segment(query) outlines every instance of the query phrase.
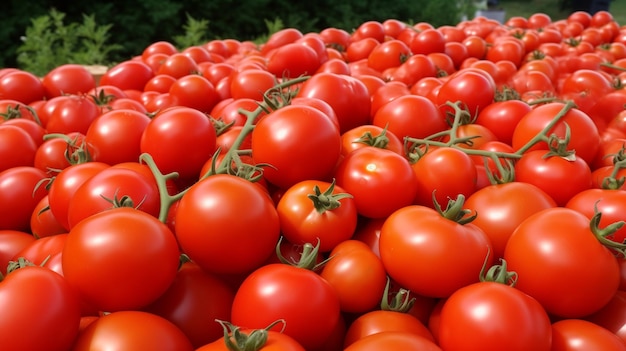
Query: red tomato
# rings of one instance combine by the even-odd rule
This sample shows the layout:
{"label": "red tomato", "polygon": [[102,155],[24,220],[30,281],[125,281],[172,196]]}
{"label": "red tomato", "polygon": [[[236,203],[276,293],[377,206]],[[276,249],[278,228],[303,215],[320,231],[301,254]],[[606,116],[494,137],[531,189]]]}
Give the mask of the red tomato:
{"label": "red tomato", "polygon": [[296,41],[303,37],[303,33],[299,30],[295,28],[286,28],[279,30],[272,34],[261,47],[261,54],[264,55],[275,49]]}
{"label": "red tomato", "polygon": [[28,246],[33,243],[36,239],[33,235],[25,231],[9,230],[4,230],[0,230],[0,274],[5,275],[9,261],[13,260],[18,253]]}
{"label": "red tomato", "polygon": [[342,145],[342,149],[341,154],[344,156],[357,149],[370,146],[388,149],[404,156],[404,146],[402,141],[392,132],[381,127],[373,125],[362,125],[345,132],[341,135]]}
{"label": "red tomato", "polygon": [[[591,231],[589,219],[580,212],[567,208],[555,207],[533,214],[520,224],[510,238],[505,248],[504,257],[510,270],[518,273],[517,288],[538,300],[551,315],[564,318],[579,318],[595,312],[608,303],[617,290],[620,282],[619,266],[616,259],[608,248],[602,245]],[[561,297],[567,295],[567,300]]]}
{"label": "red tomato", "polygon": [[494,258],[502,258],[507,241],[519,224],[531,215],[544,209],[556,207],[554,200],[544,191],[532,184],[523,182],[510,182],[501,184],[489,185],[475,192],[466,199],[464,207],[478,215],[472,223],[483,230],[490,240],[492,244]]}
{"label": "red tomato", "polygon": [[81,298],[101,311],[115,311],[140,309],[153,302],[167,290],[174,280],[179,264],[179,251],[175,236],[168,227],[153,216],[133,208],[116,208],[95,214],[81,221],[70,230],[62,254],[62,267],[65,278],[70,285],[78,291]]}
{"label": "red tomato", "polygon": [[67,232],[47,237],[39,238],[24,248],[14,256],[12,260],[16,261],[21,257],[36,265],[40,265],[44,263],[46,259],[57,254],[57,253],[61,252],[65,244],[67,237]]}
{"label": "red tomato", "polygon": [[271,73],[280,78],[294,78],[305,75],[311,75],[315,73],[322,63],[320,57],[314,49],[301,43],[288,43],[268,53],[267,70]]}
{"label": "red tomato", "polygon": [[[248,275],[242,283],[235,295],[232,311],[232,323],[245,328],[257,329],[264,328],[279,319],[285,320],[285,327],[283,333],[292,337],[308,350],[313,349],[324,344],[331,335],[340,319],[340,303],[337,294],[332,286],[315,272],[286,264],[268,264],[257,269]],[[270,330],[279,330],[279,324]],[[256,313],[250,313],[252,308]]]}
{"label": "red tomato", "polygon": [[0,214],[0,230],[14,230],[30,232],[30,218],[34,209],[42,198],[48,193],[45,180],[48,175],[43,171],[31,166],[17,166],[0,172]]}
{"label": "red tomato", "polygon": [[140,153],[148,153],[153,157],[154,161],[162,173],[178,172],[181,179],[198,179],[200,171],[205,162],[214,154],[216,146],[216,131],[208,116],[197,110],[189,107],[179,106],[164,110],[156,114],[145,128],[140,140]]}
{"label": "red tomato", "polygon": [[[565,138],[566,125],[569,126],[571,137],[568,146],[568,150],[575,150],[577,156],[583,159],[589,164],[593,161],[599,148],[600,142],[600,138],[598,130],[594,123],[588,115],[580,110],[575,108],[569,108],[565,103],[557,102],[547,104],[538,106],[525,115],[518,123],[515,128],[512,140],[512,145],[515,150],[518,150],[525,146],[535,136],[543,129],[547,127],[559,113],[565,112],[564,116],[546,133],[548,137],[553,134],[561,138]],[[548,143],[539,141],[526,150],[548,149]]]}
{"label": "red tomato", "polygon": [[94,77],[85,66],[76,64],[64,64],[54,68],[45,74],[42,81],[46,96],[48,99],[54,97],[69,94],[85,94],[96,87],[96,82]]}
{"label": "red tomato", "polygon": [[422,54],[414,54],[409,57],[399,66],[394,71],[390,77],[392,81],[398,81],[402,82],[408,86],[412,86],[421,79],[427,77],[437,77],[437,67],[431,58]]}
{"label": "red tomato", "polygon": [[383,24],[380,22],[371,20],[361,23],[352,34],[352,41],[354,41],[369,37],[375,39],[381,43],[385,40],[385,30]]}
{"label": "red tomato", "polygon": [[417,186],[414,173],[408,160],[402,156],[390,150],[371,147],[356,149],[340,161],[334,174],[338,186],[344,189],[354,197],[358,213],[362,216],[370,218],[382,218],[386,217],[396,210],[412,203],[417,191]]}
{"label": "red tomato", "polygon": [[493,102],[495,97],[495,83],[492,78],[485,73],[481,73],[475,69],[464,69],[453,75],[443,83],[437,95],[437,103],[444,112],[449,113],[453,113],[451,107],[444,105],[448,102],[454,103],[460,101],[461,107],[465,109],[473,116],[479,114],[482,110]]}
{"label": "red tomato", "polygon": [[327,180],[331,174],[339,158],[341,151],[341,138],[336,125],[332,119],[317,108],[304,105],[290,105],[272,112],[262,118],[256,125],[251,137],[252,149],[252,158],[256,164],[268,164],[263,173],[266,180],[280,188],[285,189],[301,181],[308,180]]}
{"label": "red tomato", "polygon": [[624,342],[626,342],[626,330],[624,327],[626,324],[626,314],[624,314],[626,306],[626,292],[622,287],[616,293],[610,301],[598,311],[584,318],[584,319],[603,327],[614,333]]}
{"label": "red tomato", "polygon": [[[279,219],[272,201],[266,192],[253,183],[235,176],[218,174],[206,178],[191,186],[179,202],[175,222],[175,232],[183,252],[206,271],[225,274],[241,274],[249,272],[262,264],[274,252],[279,236]],[[212,235],[206,234],[209,229]]]}
{"label": "red tomato", "polygon": [[194,347],[182,331],[172,323],[162,317],[144,311],[120,311],[104,315],[93,321],[81,332],[71,350],[76,351],[85,351],[108,347],[113,344],[123,349],[134,350],[164,350],[193,351]]}
{"label": "red tomato", "polygon": [[235,72],[231,75],[230,86],[230,94],[235,100],[245,98],[249,98],[258,101],[262,101],[264,93],[269,89],[271,89],[276,83],[276,77],[268,71],[263,69],[246,69],[244,70]]}
{"label": "red tomato", "polygon": [[228,344],[224,336],[223,336],[214,341],[196,349],[196,351],[230,351],[231,347],[230,344],[234,344],[240,349],[246,349],[247,345],[253,344],[255,350],[262,351],[306,351],[294,338],[276,330],[255,329],[253,330],[244,329],[244,330],[239,329],[238,334],[242,335],[251,336],[254,332],[257,336],[263,334],[263,342],[259,342],[259,346],[255,344],[255,340],[260,340],[254,337],[247,338],[247,341],[244,342],[244,338],[239,341],[234,337],[232,331],[228,334]]}
{"label": "red tomato", "polygon": [[179,105],[193,108],[205,113],[209,113],[220,99],[213,84],[206,78],[197,74],[190,74],[179,78],[173,83],[169,90],[169,93]]}
{"label": "red tomato", "polygon": [[441,148],[432,148],[416,161],[412,166],[418,188],[414,203],[430,207],[434,206],[433,199],[444,208],[450,199],[455,199],[460,194],[466,197],[470,196],[476,189],[477,179],[477,171],[474,163],[470,156],[463,151],[459,149],[451,147],[443,147]]}
{"label": "red tomato", "polygon": [[32,212],[30,220],[30,230],[35,237],[40,238],[50,236],[67,232],[67,231],[49,209],[49,196],[45,195],[39,202]]}
{"label": "red tomato", "polygon": [[320,275],[334,287],[339,298],[341,311],[349,313],[363,313],[375,309],[381,302],[387,279],[385,268],[380,260],[364,242],[356,240],[345,240],[337,245],[329,254],[330,259],[324,265]]}
{"label": "red tomato", "polygon": [[626,345],[617,335],[601,326],[585,320],[579,319],[566,319],[557,321],[552,324],[552,351],[566,351],[601,350],[610,350],[621,351],[626,350]]}
{"label": "red tomato", "polygon": [[170,42],[166,41],[155,41],[144,48],[141,55],[144,60],[148,57],[154,54],[159,53],[169,55],[179,52],[175,45]]}
{"label": "red tomato", "polygon": [[101,115],[101,110],[92,97],[85,95],[63,95],[47,101],[49,105],[51,101],[56,100],[49,113],[48,120],[46,128],[49,133],[59,133],[66,134],[74,132],[85,134],[94,120]]}
{"label": "red tomato", "polygon": [[340,134],[357,126],[368,123],[370,119],[370,110],[371,104],[370,97],[365,84],[356,78],[349,76],[323,72],[314,75],[309,79],[303,83],[297,94],[298,97],[314,97],[326,101],[335,111],[340,127]]}
{"label": "red tomato", "polygon": [[223,280],[203,270],[196,264],[192,262],[184,262],[180,268],[175,279],[166,292],[143,310],[165,318],[180,328],[196,348],[223,337],[223,328],[214,320],[230,320],[232,302],[234,298],[234,292]]}
{"label": "red tomato", "polygon": [[406,332],[393,332],[383,332],[370,335],[359,340],[344,349],[346,351],[373,351],[387,349],[414,351],[441,351],[442,349],[433,342],[427,338]]}
{"label": "red tomato", "polygon": [[45,90],[42,81],[35,75],[29,72],[20,70],[16,70],[5,74],[0,77],[0,99],[4,100],[5,99],[15,100],[27,105],[33,102],[44,99],[45,95]]}
{"label": "red tomato", "polygon": [[319,250],[323,252],[331,251],[340,243],[352,237],[357,223],[357,211],[354,199],[340,187],[326,181],[304,180],[286,189],[276,207],[280,222],[281,233],[290,242],[299,245],[307,243],[314,245],[319,244]]}
{"label": "red tomato", "polygon": [[485,107],[476,117],[475,123],[485,126],[495,134],[498,140],[511,145],[513,133],[518,122],[531,110],[531,106],[525,102],[520,100],[507,100],[505,101],[497,101]]}
{"label": "red tomato", "polygon": [[592,176],[591,171],[587,163],[581,157],[576,157],[572,160],[556,155],[550,156],[546,156],[547,151],[539,150],[525,152],[515,165],[515,177],[516,181],[529,183],[537,186],[553,198],[557,205],[563,206],[574,196],[580,192],[591,188],[592,184]]}
{"label": "red tomato", "polygon": [[497,282],[480,282],[462,288],[454,292],[443,304],[440,317],[438,338],[440,346],[445,350],[453,351],[471,349],[489,351],[509,350],[514,351],[536,350],[550,351],[552,335],[549,316],[538,301],[513,287]]}
{"label": "red tomato", "polygon": [[[591,219],[597,211],[601,212],[602,216],[599,222],[600,227],[603,228],[613,223],[626,220],[625,212],[623,206],[626,205],[626,192],[620,190],[602,189],[588,189],[577,193],[563,206],[578,211]],[[626,238],[626,228],[622,227],[610,235],[610,239],[618,243],[622,243]]]}
{"label": "red tomato", "polygon": [[392,39],[381,43],[373,48],[369,55],[367,57],[368,66],[380,72],[382,72],[389,68],[400,66],[411,54],[411,50],[407,44],[397,39]]}
{"label": "red tomato", "polygon": [[470,223],[462,224],[448,218],[430,207],[415,205],[411,205],[398,210],[388,217],[381,228],[379,247],[381,259],[390,277],[402,287],[422,296],[431,297],[447,297],[461,287],[477,282],[485,261],[491,262],[491,244],[486,234],[478,227]]}
{"label": "red tomato", "polygon": [[346,332],[344,347],[348,348],[351,345],[366,337],[380,333],[406,333],[418,336],[430,341],[434,342],[434,337],[428,329],[422,322],[412,315],[404,312],[391,310],[377,309],[358,315],[355,319],[349,326]]}
{"label": "red tomato", "polygon": [[181,52],[182,53],[175,53],[170,55],[164,60],[155,73],[156,75],[163,74],[169,75],[177,79],[181,78],[188,75],[198,72],[198,64],[190,57]]}
{"label": "red tomato", "polygon": [[[8,274],[0,284],[0,307],[3,312],[3,317],[0,323],[0,341],[4,348],[15,350],[51,350],[59,351],[71,349],[74,341],[78,334],[81,314],[78,300],[70,285],[64,280],[62,276],[46,268],[34,266],[27,266],[16,270]],[[25,328],[36,334],[27,335],[23,332]]]}
{"label": "red tomato", "polygon": [[155,74],[150,66],[142,61],[134,60],[128,60],[120,63],[109,69],[100,79],[99,85],[110,85],[115,86],[123,90],[137,90],[142,91],[146,84]]}
{"label": "red tomato", "polygon": [[[0,172],[19,166],[33,166],[36,152],[38,147],[36,143],[28,132],[20,127],[8,124],[4,123],[0,124],[0,138],[3,142],[0,145]],[[15,151],[19,149],[19,153]]]}
{"label": "red tomato", "polygon": [[424,138],[441,131],[446,130],[448,126],[443,116],[435,104],[427,98],[419,95],[407,94],[398,97],[382,105],[375,113],[372,120],[372,124],[382,128],[386,128],[402,140],[404,137],[419,138]]}

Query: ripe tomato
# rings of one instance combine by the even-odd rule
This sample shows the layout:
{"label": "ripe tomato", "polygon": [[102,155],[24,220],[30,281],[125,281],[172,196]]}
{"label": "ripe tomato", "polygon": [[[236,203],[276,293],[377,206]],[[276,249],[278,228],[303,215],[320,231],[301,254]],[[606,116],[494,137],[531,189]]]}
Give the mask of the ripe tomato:
{"label": "ripe tomato", "polygon": [[496,88],[494,80],[490,76],[475,69],[463,69],[454,74],[442,84],[437,95],[437,104],[444,113],[454,113],[450,106],[445,105],[448,102],[454,103],[460,101],[462,107],[466,109],[472,116],[479,114],[482,110],[494,101]]}
{"label": "ripe tomato", "polygon": [[331,174],[339,158],[341,151],[341,139],[338,128],[332,119],[317,108],[304,105],[289,105],[274,111],[263,117],[256,125],[251,137],[252,149],[252,158],[256,164],[268,164],[263,173],[266,180],[280,188],[285,189],[301,181],[308,180],[327,180]]}
{"label": "ripe tomato", "polygon": [[93,321],[80,333],[71,349],[73,351],[85,351],[106,348],[113,344],[122,349],[133,350],[164,350],[193,351],[194,347],[184,333],[172,323],[162,317],[147,312],[130,310],[114,312],[102,316]]}
{"label": "ripe tomato", "polygon": [[305,75],[313,75],[318,69],[322,62],[317,52],[312,48],[302,43],[294,43],[286,44],[273,50],[268,53],[267,70],[278,78],[294,78]]}
{"label": "ripe tomato", "polygon": [[[308,350],[314,349],[324,344],[331,335],[340,319],[340,303],[337,294],[332,286],[315,272],[286,264],[279,263],[262,266],[248,275],[237,290],[233,303],[232,314],[232,323],[245,328],[257,329],[266,327],[275,321],[281,319],[285,320],[285,327],[283,333],[292,337]],[[280,325],[276,325],[270,330],[279,330]],[[256,313],[250,313],[251,309]]]}
{"label": "ripe tomato", "polygon": [[205,113],[209,113],[217,103],[219,101],[219,97],[213,84],[206,78],[197,74],[189,74],[177,79],[171,86],[168,92],[179,105],[193,108]]}
{"label": "ripe tomato", "polygon": [[41,199],[32,212],[30,220],[30,230],[35,237],[40,238],[50,236],[67,232],[67,230],[60,224],[58,220],[49,209],[49,196],[47,195]]}
{"label": "ripe tomato", "polygon": [[100,79],[99,85],[110,85],[115,86],[123,90],[137,90],[142,91],[146,84],[155,74],[149,65],[139,60],[128,60],[119,63],[107,71]]}
{"label": "ripe tomato", "polygon": [[36,240],[36,238],[30,233],[24,231],[10,230],[4,230],[0,230],[0,274],[5,275],[9,261],[13,260],[17,254]]}
{"label": "ripe tomato", "polygon": [[[608,248],[602,245],[591,231],[589,220],[584,214],[570,208],[556,207],[541,211],[530,216],[519,225],[511,236],[505,248],[504,257],[511,271],[515,271],[519,276],[516,287],[538,300],[551,315],[563,318],[579,318],[595,312],[608,303],[617,290],[620,282],[619,266],[616,259]],[[567,294],[567,300],[561,297]]]}
{"label": "ripe tomato", "polygon": [[407,44],[397,39],[392,39],[381,43],[373,48],[367,58],[368,66],[380,72],[382,72],[389,68],[400,66],[411,54],[411,50]]}
{"label": "ripe tomato", "polygon": [[342,159],[334,172],[334,177],[338,185],[354,197],[358,213],[362,216],[370,218],[384,218],[396,210],[413,202],[417,191],[417,186],[414,173],[408,160],[402,156],[390,150],[371,147],[356,149]]}
{"label": "ripe tomato", "polygon": [[50,98],[63,95],[72,94],[85,94],[96,87],[96,82],[94,76],[89,72],[85,66],[76,64],[64,64],[54,68],[45,74],[42,80],[42,82],[45,92],[46,98]]}
{"label": "ripe tomato", "polygon": [[342,145],[341,155],[344,156],[357,149],[370,146],[388,149],[404,156],[404,146],[402,141],[392,132],[381,127],[368,124],[357,127],[345,132],[341,135]]}
{"label": "ripe tomato", "polygon": [[[623,207],[626,203],[626,192],[620,190],[602,189],[587,189],[574,195],[564,206],[578,211],[586,216],[591,220],[596,211],[602,212],[602,216],[599,222],[600,227],[604,228],[608,225],[621,221],[626,220],[625,212]],[[626,238],[626,228],[623,227],[612,233],[609,238],[615,242],[622,243]]]}
{"label": "ripe tomato", "polygon": [[549,316],[539,302],[516,288],[497,282],[479,282],[462,288],[454,292],[443,304],[440,317],[438,338],[440,346],[445,350],[482,350],[486,351],[507,350],[536,350],[551,351],[552,335]]}
{"label": "ripe tomato", "polygon": [[263,101],[263,97],[265,92],[275,86],[277,82],[277,78],[267,70],[259,68],[254,68],[250,69],[245,69],[238,71],[234,71],[230,76],[230,94],[235,100],[243,98],[249,98],[258,101]]}
{"label": "ripe tomato", "polygon": [[376,111],[371,123],[382,128],[386,128],[402,140],[406,137],[417,138],[424,138],[441,131],[446,130],[448,126],[443,116],[435,104],[427,98],[422,96],[410,94],[406,94],[398,97],[384,104]]}
{"label": "ripe tomato", "polygon": [[165,318],[182,330],[196,348],[223,337],[223,328],[215,320],[230,320],[232,302],[234,298],[234,292],[227,283],[218,277],[203,270],[196,264],[192,262],[184,262],[180,268],[175,279],[164,294],[143,310]]}
{"label": "ripe tomato", "polygon": [[239,328],[238,334],[241,335],[251,336],[254,332],[257,336],[261,333],[264,335],[263,342],[259,342],[259,344],[255,344],[255,340],[259,340],[260,338],[251,337],[246,339],[246,342],[243,342],[245,337],[240,340],[233,336],[234,332],[230,332],[228,336],[228,343],[226,342],[225,335],[212,342],[196,349],[196,351],[230,351],[232,347],[228,344],[234,344],[237,345],[238,349],[246,349],[251,347],[246,345],[254,345],[254,349],[258,351],[305,351],[305,349],[293,338],[279,331],[275,330],[243,329]]}
{"label": "ripe tomato", "polygon": [[483,230],[490,240],[492,244],[494,258],[502,258],[507,241],[519,224],[531,215],[544,209],[556,207],[556,203],[547,193],[531,183],[521,182],[510,182],[501,184],[489,185],[471,194],[464,203],[465,208],[477,214],[476,218],[472,223]]}
{"label": "ripe tomato", "polygon": [[2,75],[0,78],[0,99],[4,100],[5,99],[15,100],[27,105],[39,100],[43,100],[45,96],[45,90],[42,81],[35,75],[29,72],[20,70],[16,70]]}
{"label": "ripe tomato", "polygon": [[[175,221],[175,232],[183,252],[206,271],[223,274],[241,274],[249,272],[261,265],[272,254],[278,241],[280,225],[277,212],[272,201],[266,192],[253,183],[235,176],[218,174],[206,178],[191,186],[181,199],[178,206]],[[208,229],[211,235],[206,235]]]}
{"label": "ripe tomato", "polygon": [[[48,192],[45,187],[47,175],[44,171],[31,166],[17,166],[0,172],[0,214],[0,230],[14,230],[30,232],[30,218],[33,211],[39,202]],[[38,184],[43,181],[43,184]]]}
{"label": "ripe tomato", "polygon": [[415,205],[410,205],[397,210],[386,219],[381,229],[379,241],[380,257],[390,277],[402,287],[422,296],[443,298],[449,296],[458,289],[478,281],[481,269],[485,261],[491,262],[491,244],[486,234],[478,227],[470,223],[462,224],[446,217],[430,207]]}
{"label": "ripe tomato", "polygon": [[101,114],[101,110],[92,97],[85,95],[63,95],[47,101],[49,105],[54,100],[55,100],[49,111],[48,120],[46,128],[49,133],[59,133],[66,134],[74,132],[85,134],[93,121]]}
{"label": "ripe tomato", "polygon": [[364,242],[356,240],[345,240],[337,245],[329,254],[330,260],[325,263],[320,273],[321,277],[330,283],[335,289],[339,298],[341,311],[348,313],[363,313],[373,310],[381,302],[387,278],[386,271],[380,260]]}
{"label": "ripe tomato", "polygon": [[140,309],[153,302],[164,293],[174,280],[179,264],[179,248],[174,235],[167,226],[153,216],[133,208],[116,208],[95,214],[82,220],[69,231],[62,253],[62,266],[64,277],[71,286],[78,291],[82,299],[100,311],[115,311]]}
{"label": "ripe tomato", "polygon": [[531,106],[526,102],[519,100],[508,100],[504,101],[497,101],[485,107],[476,117],[475,123],[485,126],[494,133],[499,141],[506,143],[510,145],[515,127],[519,121],[531,110]]}
{"label": "ripe tomato", "polygon": [[181,179],[197,179],[202,166],[212,155],[215,151],[216,145],[216,131],[208,116],[198,110],[183,106],[177,106],[160,112],[155,115],[144,129],[140,142],[140,151],[151,155],[163,175],[172,172],[178,172]]}
{"label": "ripe tomato", "polygon": [[[17,126],[10,125],[5,122],[5,123],[0,124],[0,139],[4,140],[0,146],[0,171],[4,171],[14,167],[23,166],[33,166],[36,153],[38,147],[36,143],[28,132]],[[19,153],[15,151],[19,149]]]}
{"label": "ripe tomato", "polygon": [[362,339],[374,334],[390,332],[401,333],[407,333],[422,337],[427,340],[434,342],[435,339],[429,330],[422,322],[412,315],[404,312],[391,310],[379,309],[375,309],[361,314],[357,316],[347,329],[344,344],[346,348]]}
{"label": "ripe tomato", "polygon": [[584,318],[584,319],[603,327],[617,335],[623,342],[626,341],[626,332],[624,328],[626,324],[626,314],[624,314],[626,306],[626,291],[621,287],[609,302],[602,308],[598,311]]}
{"label": "ripe tomato", "polygon": [[314,245],[319,244],[319,250],[323,252],[331,251],[340,243],[352,237],[357,224],[357,211],[354,199],[340,187],[326,181],[303,180],[285,190],[276,207],[280,222],[281,233],[290,242],[299,245],[307,243]]}
{"label": "ripe tomato", "polygon": [[595,349],[600,350],[612,350],[621,351],[626,350],[626,346],[623,342],[617,335],[603,327],[586,320],[580,319],[566,319],[557,321],[552,324],[552,351],[579,351]]}
{"label": "ripe tomato", "polygon": [[[559,102],[552,102],[534,108],[519,120],[514,130],[511,144],[515,150],[519,150],[541,131],[549,125],[559,113],[567,109],[564,116],[546,133],[546,137],[554,134],[560,138],[565,138],[566,126],[569,127],[571,136],[568,145],[568,150],[575,150],[577,156],[583,159],[589,164],[593,161],[599,148],[600,142],[600,138],[598,130],[595,124],[587,114],[576,108],[568,108],[565,103]],[[526,150],[548,149],[548,144],[542,141],[534,144]]]}
{"label": "ripe tomato", "polygon": [[395,332],[389,331],[387,332],[382,332],[370,335],[359,340],[344,349],[344,351],[373,351],[386,349],[420,351],[442,351],[442,349],[433,342],[427,338],[406,332]]}
{"label": "ripe tomato", "polygon": [[[50,350],[61,351],[70,349],[79,331],[80,316],[80,308],[76,294],[62,276],[47,268],[35,266],[26,266],[9,273],[0,284],[0,307],[3,312],[3,317],[0,321],[0,341],[4,348],[15,350]],[[25,328],[36,334],[24,333]]]}
{"label": "ripe tomato", "polygon": [[169,75],[177,79],[181,78],[188,75],[198,72],[198,64],[190,57],[181,52],[169,55],[161,64],[158,69],[155,73],[156,75],[163,74]]}

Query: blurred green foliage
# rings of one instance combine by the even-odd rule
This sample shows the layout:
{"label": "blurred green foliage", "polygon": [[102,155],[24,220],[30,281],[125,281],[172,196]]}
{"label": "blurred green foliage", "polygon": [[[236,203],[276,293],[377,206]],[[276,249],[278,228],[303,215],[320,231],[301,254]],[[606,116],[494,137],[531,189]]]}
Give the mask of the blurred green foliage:
{"label": "blurred green foliage", "polygon": [[392,18],[410,23],[427,22],[435,26],[458,24],[470,0],[451,1],[431,0],[397,1],[379,0],[354,0],[338,1],[322,0],[298,2],[290,0],[221,0],[215,1],[193,0],[122,0],[69,2],[58,0],[5,0],[3,5],[4,25],[0,27],[0,43],[4,49],[0,51],[0,67],[19,67],[17,50],[23,43],[20,39],[33,24],[33,19],[50,14],[52,8],[63,14],[65,23],[82,23],[86,14],[99,25],[108,27],[108,43],[119,46],[107,53],[111,61],[123,61],[141,53],[146,46],[157,40],[167,40],[181,46],[199,40],[231,38],[242,40],[254,40],[268,35],[269,24],[279,23],[286,27],[294,27],[304,32],[319,31],[328,27],[336,27],[351,31],[363,22],[371,20],[383,21]]}

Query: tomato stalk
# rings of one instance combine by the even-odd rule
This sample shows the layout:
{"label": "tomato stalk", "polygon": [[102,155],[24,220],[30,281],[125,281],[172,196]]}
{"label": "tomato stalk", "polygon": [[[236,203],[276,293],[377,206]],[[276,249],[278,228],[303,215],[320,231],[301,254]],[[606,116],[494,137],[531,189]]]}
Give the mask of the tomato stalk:
{"label": "tomato stalk", "polygon": [[507,261],[501,258],[500,259],[501,264],[497,265],[494,265],[488,269],[486,269],[487,262],[489,257],[489,252],[483,264],[480,274],[479,279],[482,282],[494,282],[504,284],[513,287],[515,286],[517,282],[518,276],[516,272],[507,271]]}
{"label": "tomato stalk", "polygon": [[416,299],[410,296],[410,291],[403,288],[400,288],[396,293],[391,296],[390,289],[391,282],[388,277],[383,294],[380,306],[381,310],[388,311],[392,311],[397,312],[406,313],[411,310],[414,304]]}
{"label": "tomato stalk", "polygon": [[[246,121],[237,137],[219,165],[214,164],[221,149],[218,149],[213,157],[213,164],[210,171],[203,175],[200,180],[215,174],[232,174],[231,172],[233,162],[242,166],[239,156],[249,151],[240,149],[241,145],[245,139],[247,135],[253,131],[257,119],[263,112],[267,112],[271,109],[276,109],[288,104],[293,92],[289,91],[285,94],[284,90],[290,87],[301,83],[308,79],[308,75],[290,80],[287,80],[274,86],[264,93],[264,100],[254,111],[240,110],[246,117]],[[168,214],[171,207],[174,203],[182,198],[189,188],[183,190],[174,195],[170,195],[167,190],[167,181],[178,178],[179,174],[175,172],[164,174],[159,170],[150,153],[144,153],[139,156],[139,161],[145,163],[150,169],[156,180],[161,202],[160,206],[159,219],[161,222],[166,223]],[[249,170],[248,174],[261,170],[258,165]]]}
{"label": "tomato stalk", "polygon": [[602,214],[597,208],[597,202],[595,205],[595,212],[593,216],[590,221],[590,228],[592,232],[601,243],[608,248],[615,251],[623,257],[626,257],[626,242],[620,243],[607,238],[612,235],[617,231],[623,227],[626,223],[625,221],[620,221],[612,223],[608,225],[604,228],[600,228],[599,226]]}
{"label": "tomato stalk", "polygon": [[445,210],[443,210],[439,204],[436,199],[435,192],[433,192],[432,197],[435,210],[442,216],[447,219],[458,223],[462,225],[469,223],[474,220],[477,216],[477,214],[474,214],[468,217],[467,215],[471,213],[471,211],[463,208],[465,199],[465,197],[463,194],[459,194],[455,200],[451,199],[448,202]]}
{"label": "tomato stalk", "polygon": [[317,212],[321,214],[327,211],[336,209],[341,206],[340,200],[344,198],[350,198],[354,197],[350,194],[346,193],[333,194],[334,188],[335,190],[336,181],[334,178],[327,190],[322,193],[318,185],[315,185],[313,191],[315,192],[312,194],[308,194],[307,197],[312,201]]}
{"label": "tomato stalk", "polygon": [[88,149],[86,142],[78,137],[72,138],[66,134],[56,133],[51,133],[43,136],[44,141],[55,138],[61,138],[66,141],[67,146],[64,152],[64,156],[70,165],[80,164],[92,161],[92,157]]}
{"label": "tomato stalk", "polygon": [[220,323],[224,331],[224,342],[229,351],[257,351],[262,349],[267,342],[269,330],[279,323],[284,324],[281,332],[284,331],[286,324],[285,320],[280,319],[271,324],[264,329],[257,329],[253,330],[249,333],[243,333],[238,326],[235,326],[226,321],[216,320],[216,322]]}
{"label": "tomato stalk", "polygon": [[626,181],[626,177],[616,178],[620,170],[626,167],[626,158],[623,158],[622,149],[618,154],[617,158],[614,158],[614,165],[611,174],[607,177],[602,180],[602,189],[616,190],[621,188]]}
{"label": "tomato stalk", "polygon": [[283,238],[282,235],[278,241],[275,250],[277,257],[281,263],[291,265],[295,267],[309,270],[316,271],[333,257],[330,257],[323,261],[317,264],[317,258],[319,254],[320,243],[318,238],[318,244],[314,246],[308,242],[303,245],[302,253],[298,262],[293,262],[284,257],[280,249]]}

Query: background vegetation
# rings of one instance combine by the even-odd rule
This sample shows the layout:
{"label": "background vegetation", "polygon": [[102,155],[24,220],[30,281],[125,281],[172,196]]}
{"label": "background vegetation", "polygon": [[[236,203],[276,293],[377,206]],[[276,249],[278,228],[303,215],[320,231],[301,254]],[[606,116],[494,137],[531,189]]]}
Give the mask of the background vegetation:
{"label": "background vegetation", "polygon": [[[394,18],[410,23],[427,22],[436,26],[457,24],[464,16],[471,18],[474,12],[471,0],[445,1],[435,0],[391,1],[385,0],[321,0],[297,2],[292,0],[220,0],[214,1],[192,0],[117,0],[69,2],[62,0],[3,0],[3,24],[0,28],[0,67],[24,67],[25,63],[43,69],[56,63],[55,51],[61,50],[60,57],[71,57],[76,60],[87,60],[91,56],[92,63],[112,63],[122,61],[140,53],[149,43],[160,40],[183,43],[201,39],[235,38],[241,40],[261,39],[271,31],[286,27],[295,27],[303,32],[318,31],[328,27],[336,27],[351,31],[364,21]],[[497,6],[505,9],[507,18],[516,15],[527,16],[535,12],[546,12],[556,19],[562,18],[570,12],[559,5],[565,0],[500,0]],[[611,7],[616,9],[616,19],[620,14],[626,18],[626,0],[618,0],[611,3]]]}

